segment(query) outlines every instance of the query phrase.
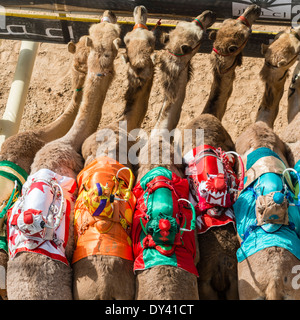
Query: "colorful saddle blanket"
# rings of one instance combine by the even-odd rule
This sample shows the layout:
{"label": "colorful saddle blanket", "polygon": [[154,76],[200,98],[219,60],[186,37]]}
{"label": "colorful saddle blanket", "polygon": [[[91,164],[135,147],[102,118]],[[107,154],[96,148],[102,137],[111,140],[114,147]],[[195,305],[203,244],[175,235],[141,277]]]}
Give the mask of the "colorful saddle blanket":
{"label": "colorful saddle blanket", "polygon": [[29,176],[22,189],[22,193],[14,205],[9,211],[7,224],[8,234],[8,245],[10,258],[13,259],[20,252],[24,251],[43,254],[51,258],[62,262],[69,265],[65,255],[65,249],[68,239],[69,233],[70,213],[73,208],[75,200],[74,195],[77,187],[76,182],[73,178],[62,176],[47,169],[42,169],[34,174]]}
{"label": "colorful saddle blanket", "polygon": [[148,172],[138,183],[133,190],[137,200],[137,205],[134,213],[132,235],[133,240],[134,264],[134,270],[141,270],[160,265],[171,265],[185,270],[198,276],[197,270],[194,263],[196,253],[195,234],[193,230],[195,229],[195,216],[187,200],[189,191],[188,183],[186,179],[182,179],[167,169],[162,167],[158,167]]}
{"label": "colorful saddle blanket", "polygon": [[123,165],[108,157],[99,157],[92,162],[80,172],[77,178],[79,189],[79,194],[75,206],[75,236],[76,248],[73,257],[72,264],[90,255],[102,255],[117,256],[127,260],[133,260],[131,233],[132,219],[133,213],[136,203],[135,197],[131,191],[131,188],[134,181],[134,177],[130,170]]}
{"label": "colorful saddle blanket", "polygon": [[[249,256],[265,248],[275,246],[282,247],[288,250],[300,260],[300,207],[295,205],[297,199],[293,192],[295,190],[288,176],[283,184],[282,174],[286,167],[278,155],[268,148],[259,148],[248,155],[247,159],[246,178],[252,180],[244,182],[248,185],[239,196],[234,206],[233,205],[236,219],[237,231],[242,241],[241,247],[237,250],[237,258],[239,263]],[[268,221],[264,224],[258,223],[257,214],[257,199],[261,196],[269,195],[273,193],[277,195],[284,195],[283,190],[286,190],[287,211],[288,215],[288,222],[284,220],[280,223],[268,223],[273,219],[277,219],[277,212],[273,210],[273,216],[268,215]],[[262,166],[266,170],[259,170]],[[278,202],[283,203],[282,199]]]}
{"label": "colorful saddle blanket", "polygon": [[209,145],[201,145],[187,153],[183,158],[187,166],[186,173],[187,174],[190,188],[190,194],[189,199],[196,208],[197,218],[197,230],[198,234],[204,233],[211,228],[233,223],[235,226],[235,220],[232,206],[235,201],[240,182],[233,169],[234,163],[234,158],[224,152]]}
{"label": "colorful saddle blanket", "polygon": [[0,208],[0,248],[8,252],[7,237],[6,228],[7,212],[13,205],[15,203],[21,192],[22,186],[25,182],[28,176],[25,170],[13,163],[9,161],[0,161],[0,187],[1,191],[0,202],[1,203]]}

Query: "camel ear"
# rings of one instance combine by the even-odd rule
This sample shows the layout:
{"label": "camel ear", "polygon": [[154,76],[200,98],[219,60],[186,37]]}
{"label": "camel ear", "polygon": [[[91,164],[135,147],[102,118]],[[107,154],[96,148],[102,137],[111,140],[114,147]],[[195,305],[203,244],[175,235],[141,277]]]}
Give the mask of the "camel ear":
{"label": "camel ear", "polygon": [[125,53],[121,55],[123,62],[126,64],[129,62],[128,55]]}
{"label": "camel ear", "polygon": [[269,46],[269,45],[262,43],[261,46],[261,54],[264,55],[265,55]]}
{"label": "camel ear", "polygon": [[73,42],[69,42],[67,46],[69,52],[73,54],[76,52],[76,46]]}
{"label": "camel ear", "polygon": [[86,46],[89,47],[93,47],[93,42],[91,38],[90,37],[86,37]]}
{"label": "camel ear", "polygon": [[300,41],[299,44],[297,48],[296,53],[298,53],[299,55],[300,51]]}
{"label": "camel ear", "polygon": [[150,54],[152,55],[150,56],[153,63],[155,66],[157,55],[156,53],[152,53],[154,54]]}
{"label": "camel ear", "polygon": [[114,47],[115,45],[116,50],[118,50],[120,45],[121,45],[121,39],[120,38],[116,38],[113,42]]}
{"label": "camel ear", "polygon": [[127,37],[127,34],[124,38],[124,42],[126,46],[128,45],[130,41],[130,37]]}
{"label": "camel ear", "polygon": [[160,40],[162,44],[166,44],[169,40],[169,34],[165,32],[164,31],[161,35]]}
{"label": "camel ear", "polygon": [[192,51],[192,47],[188,45],[181,45],[181,50],[183,54],[187,54],[191,52]]}
{"label": "camel ear", "polygon": [[217,40],[216,39],[217,31],[216,30],[212,30],[209,34],[209,39],[213,41]]}

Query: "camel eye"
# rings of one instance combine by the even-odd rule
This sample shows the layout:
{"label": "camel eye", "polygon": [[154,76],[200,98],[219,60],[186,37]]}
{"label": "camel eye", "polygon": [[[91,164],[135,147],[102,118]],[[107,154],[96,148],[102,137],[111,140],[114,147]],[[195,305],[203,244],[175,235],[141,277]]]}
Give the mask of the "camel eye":
{"label": "camel eye", "polygon": [[237,51],[238,47],[236,46],[230,46],[228,50],[229,50],[230,53],[232,53],[236,51]]}

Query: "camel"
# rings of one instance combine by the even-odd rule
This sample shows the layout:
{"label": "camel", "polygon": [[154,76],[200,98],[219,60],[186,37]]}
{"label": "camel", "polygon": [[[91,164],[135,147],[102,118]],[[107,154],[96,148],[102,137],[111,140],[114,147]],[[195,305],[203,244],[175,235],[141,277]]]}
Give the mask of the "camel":
{"label": "camel", "polygon": [[[242,63],[242,51],[246,44],[251,32],[251,26],[260,14],[260,8],[255,5],[250,5],[239,19],[228,19],[224,21],[216,34],[211,34],[211,38],[214,39],[213,48],[211,55],[211,60],[213,68],[213,80],[210,95],[201,114],[190,121],[184,129],[191,129],[194,137],[197,129],[203,129],[204,137],[204,145],[208,145],[216,148],[221,148],[223,152],[234,151],[235,147],[231,137],[222,125],[221,120],[226,110],[227,102],[232,92],[233,82],[235,78],[235,68]],[[197,268],[199,273],[198,284],[199,295],[200,299],[238,299],[237,274],[237,263],[235,253],[239,245],[236,235],[236,231],[233,223],[228,223],[220,226],[211,228],[204,232],[198,235],[200,258]],[[185,143],[192,146],[193,149],[197,147],[194,140],[185,139]]]}
{"label": "camel", "polygon": [[294,70],[291,83],[290,84],[288,94],[288,125],[284,131],[280,136],[285,143],[289,146],[293,158],[295,163],[300,160],[300,145],[297,133],[300,116],[299,109],[299,87],[300,79],[299,81],[300,69],[300,65],[299,61]]}
{"label": "camel", "polygon": [[[297,60],[300,50],[300,28],[287,30],[278,34],[275,38],[275,40],[270,46],[264,45],[262,47],[262,53],[265,53],[265,63],[263,68],[261,71],[261,78],[268,77],[267,79],[263,79],[265,83],[265,88],[266,92],[259,108],[256,120],[261,121],[269,125],[270,128],[273,128],[274,122],[277,116],[279,107],[279,102],[282,97],[284,90],[284,86],[289,70]],[[290,123],[295,114],[295,110],[289,108],[288,115]]]}
{"label": "camel", "polygon": [[[238,261],[238,283],[240,299],[299,299],[299,292],[293,288],[293,267],[299,264],[300,255],[293,248],[299,247],[298,218],[299,214],[298,207],[293,206],[294,199],[286,197],[285,192],[281,193],[284,186],[293,194],[295,192],[293,182],[287,178],[283,185],[282,178],[283,172],[286,168],[293,167],[294,161],[289,148],[274,132],[272,128],[278,109],[287,73],[297,52],[288,44],[294,42],[293,37],[297,38],[293,31],[280,33],[276,39],[268,48],[262,47],[265,55],[265,63],[261,71],[261,76],[266,85],[261,105],[257,114],[256,121],[239,136],[236,142],[236,150],[243,158],[246,165],[246,182],[245,187],[234,206],[237,224],[237,229],[241,246],[237,253]],[[278,222],[269,218],[273,216],[278,218]],[[289,224],[294,222],[296,230]],[[278,92],[271,96],[270,92]],[[275,200],[279,196],[281,200]]]}
{"label": "camel", "polygon": [[[183,37],[181,28],[178,28],[178,35],[175,30],[170,35],[170,41],[166,47],[173,61],[170,61],[170,56],[162,58],[161,67],[165,75],[163,78],[166,99],[163,107],[160,113],[155,129],[167,129],[170,131],[176,127],[179,119],[181,106],[184,99],[185,89],[187,83],[190,57],[187,52],[192,54],[198,42],[191,45],[189,51],[179,51],[187,48],[181,44]],[[158,265],[142,270],[136,269],[136,299],[199,299],[197,284],[197,273],[192,266],[192,261],[189,271],[170,265]],[[183,170],[183,166],[174,162],[175,151],[172,144],[163,137],[159,137],[159,142],[160,148],[149,148],[157,144],[157,137],[154,130],[149,140],[144,147],[140,150],[138,171],[137,176],[137,182],[140,183],[142,179],[154,169],[160,166],[168,170],[180,178],[184,177]],[[202,23],[205,23],[207,27],[213,23],[215,19],[214,15],[210,12],[205,12],[202,16]],[[166,163],[160,156],[160,151],[165,152],[161,149],[163,145],[170,150],[170,163]],[[189,257],[188,262],[192,258],[196,264],[198,258],[196,242],[194,249],[189,252]],[[147,163],[151,155],[160,160],[154,164]],[[193,235],[186,243],[193,243],[195,240]],[[172,69],[177,63],[181,64],[181,68]],[[178,93],[178,81],[180,75],[180,89]],[[187,24],[183,24],[182,27],[187,27]],[[205,16],[210,19],[205,21]],[[201,15],[196,19],[200,20]]]}
{"label": "camel", "polygon": [[[89,183],[86,181],[92,179],[93,183],[101,181],[105,175],[99,175],[97,180],[95,176],[88,175],[87,170],[97,169],[97,172],[107,171],[112,168],[109,152],[115,149],[116,153],[116,159],[120,160],[120,156],[127,161],[126,166],[133,171],[133,167],[127,157],[129,148],[133,145],[133,137],[129,142],[130,131],[139,128],[147,111],[149,98],[154,76],[154,64],[152,59],[155,43],[155,37],[153,33],[147,29],[146,25],[147,17],[147,9],[143,6],[136,6],[133,13],[135,25],[132,31],[126,34],[124,41],[126,45],[126,59],[128,66],[127,74],[128,80],[128,88],[125,94],[126,103],[123,113],[117,122],[91,135],[84,143],[82,147],[82,153],[85,160],[85,167],[79,176],[85,176],[85,178],[80,178],[81,185]],[[112,252],[108,255],[101,251],[80,259],[76,258],[80,253],[80,247],[75,249],[73,262],[74,280],[74,299],[120,299],[127,300],[134,299],[135,295],[135,281],[133,271],[133,260],[131,256],[127,257],[122,253],[116,256]],[[107,140],[96,140],[97,136],[101,136],[105,129],[111,130],[110,132],[116,136],[116,140],[110,135]],[[113,224],[114,228],[120,227],[118,234],[114,233],[115,238],[118,239],[124,232],[120,226],[120,220],[116,220]],[[128,129],[119,131],[118,121],[126,121]],[[127,147],[124,154],[119,145],[126,141]],[[101,236],[99,235],[99,239],[104,243],[106,238],[105,234]],[[89,232],[96,227],[98,222],[89,227]],[[114,168],[125,168],[120,164],[116,163]],[[75,226],[78,234],[80,221]],[[107,161],[107,164],[103,167],[98,164]],[[108,183],[111,183],[112,177],[108,177]],[[114,204],[118,209],[120,205],[120,213],[121,211],[121,205]],[[89,274],[95,274],[92,278],[88,277]],[[79,236],[78,241],[82,241]],[[131,245],[129,250],[132,251]]]}
{"label": "camel", "polygon": [[298,62],[294,70],[291,82],[289,87],[288,98],[288,123],[291,123],[296,116],[299,112],[299,99],[300,101],[299,95],[300,87],[299,82],[300,84],[300,61],[298,57]]}
{"label": "camel", "polygon": [[[172,198],[177,193],[178,197],[188,199],[188,183],[183,174],[184,169],[182,164],[177,164],[174,146],[166,137],[153,134],[149,137],[148,142],[141,149],[139,155],[139,162],[137,172],[137,184],[133,190],[137,198],[137,206],[134,214],[132,235],[133,239],[134,260],[134,268],[136,276],[136,300],[198,300],[197,276],[196,263],[199,257],[198,251],[195,239],[195,234],[193,230],[183,232],[182,237],[184,246],[174,247],[174,251],[170,257],[168,255],[162,254],[155,248],[145,248],[146,256],[140,248],[140,244],[144,235],[143,231],[139,231],[141,221],[143,214],[142,205],[144,197],[141,194],[141,186],[146,183],[156,169],[163,176],[168,176],[178,182],[179,181],[184,185],[183,189],[172,192]],[[147,257],[147,252],[153,257],[141,264],[143,257]],[[162,257],[161,262],[151,265],[151,261],[157,261],[158,256]],[[169,161],[166,161],[165,156],[169,152]],[[174,207],[173,215],[178,213],[177,209]],[[161,187],[157,190],[166,190],[166,187]],[[154,163],[150,162],[151,158],[156,159]],[[144,239],[149,239],[148,233]],[[183,212],[179,208],[179,215]],[[172,179],[171,185],[175,185]]]}
{"label": "camel", "polygon": [[[127,140],[127,132],[140,128],[148,108],[148,104],[153,81],[155,56],[154,52],[155,44],[155,37],[153,33],[146,28],[147,14],[147,9],[143,6],[137,6],[134,11],[135,27],[131,32],[127,33],[124,39],[126,47],[126,52],[123,56],[128,68],[127,74],[127,78],[129,85],[125,95],[126,104],[122,114],[116,122],[106,128],[114,131],[115,135],[119,138],[119,121],[126,121],[127,128],[124,132]],[[102,156],[101,151],[103,148],[103,142],[97,140],[97,131],[84,141],[82,148],[82,154],[85,160],[85,166],[95,159],[96,156]],[[114,149],[117,143],[112,140],[107,142],[111,145],[110,149]],[[115,155],[119,154],[118,148]]]}
{"label": "camel", "polygon": [[160,65],[159,67],[161,74],[164,99],[163,105],[159,112],[155,128],[166,129],[170,131],[176,127],[180,117],[182,105],[184,101],[186,92],[186,87],[191,77],[192,71],[191,60],[198,51],[201,45],[204,34],[209,27],[212,26],[216,19],[216,15],[211,11],[207,10],[200,14],[191,22],[182,21],[178,23],[175,29],[163,37],[163,42],[166,43],[164,50],[160,57]]}
{"label": "camel", "polygon": [[[85,43],[90,49],[87,61],[88,72],[85,80],[82,100],[78,113],[70,130],[61,138],[48,143],[36,154],[30,171],[31,176],[39,174],[42,170],[76,181],[76,176],[83,167],[83,160],[80,153],[82,142],[96,130],[101,117],[101,109],[108,89],[114,77],[114,60],[117,55],[120,41],[120,27],[116,24],[105,21],[91,26]],[[69,192],[72,199],[69,220],[69,236],[65,241],[65,264],[58,260],[54,260],[45,255],[39,255],[29,251],[17,253],[8,263],[7,276],[7,290],[9,299],[48,299],[67,300],[72,299],[72,270],[70,266],[72,258],[74,242],[73,235],[73,218],[72,205],[76,197],[77,189],[72,187]],[[102,15],[108,18],[112,16],[116,22],[113,12],[107,11]],[[10,230],[14,221],[14,216],[10,220]],[[47,221],[47,226],[51,223]]]}
{"label": "camel", "polygon": [[[68,51],[73,54],[72,69],[71,71],[73,95],[69,104],[61,115],[54,121],[44,127],[19,133],[6,139],[2,145],[1,149],[0,158],[1,162],[0,166],[2,172],[9,170],[10,173],[16,174],[26,180],[27,176],[30,171],[30,167],[36,154],[45,144],[62,136],[71,128],[77,114],[82,97],[82,89],[85,79],[87,71],[86,65],[89,48],[85,46],[85,36],[83,36],[77,44],[70,42],[68,45]],[[0,207],[1,212],[6,205],[8,200],[14,189],[14,182],[9,180],[1,175],[1,193],[0,197],[2,205]],[[6,249],[0,249],[0,266],[3,266],[6,271],[8,257]],[[0,225],[1,235],[6,238],[4,229],[3,229],[6,216],[3,212],[3,216],[0,220]],[[0,294],[1,298],[6,295],[6,290],[3,289],[3,295]],[[7,161],[9,161],[9,166],[15,169],[8,169]],[[3,240],[5,247],[7,246],[6,240]]]}

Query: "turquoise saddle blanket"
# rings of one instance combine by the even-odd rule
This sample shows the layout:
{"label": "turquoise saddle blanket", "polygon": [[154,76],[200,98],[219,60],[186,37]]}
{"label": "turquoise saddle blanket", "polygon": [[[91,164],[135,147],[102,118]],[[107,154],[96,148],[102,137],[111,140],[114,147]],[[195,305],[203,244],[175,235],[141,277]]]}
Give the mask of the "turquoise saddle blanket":
{"label": "turquoise saddle blanket", "polygon": [[[261,175],[243,190],[234,205],[234,209],[236,220],[237,231],[242,241],[241,247],[237,250],[237,259],[239,263],[253,254],[265,248],[275,246],[287,249],[300,260],[300,207],[290,205],[288,209],[289,225],[284,225],[266,224],[263,226],[257,226],[255,206],[256,196],[262,195],[266,195],[274,191],[281,191],[283,187],[282,179],[279,173],[268,172]],[[279,159],[278,155],[268,148],[259,148],[248,155],[246,171],[261,158],[273,156]],[[288,187],[289,195],[289,203],[298,203],[295,196]],[[295,165],[295,169],[299,174],[300,161]],[[248,159],[252,160],[248,163]],[[296,185],[296,181],[293,183]]]}

